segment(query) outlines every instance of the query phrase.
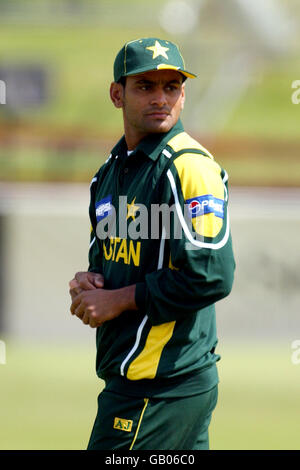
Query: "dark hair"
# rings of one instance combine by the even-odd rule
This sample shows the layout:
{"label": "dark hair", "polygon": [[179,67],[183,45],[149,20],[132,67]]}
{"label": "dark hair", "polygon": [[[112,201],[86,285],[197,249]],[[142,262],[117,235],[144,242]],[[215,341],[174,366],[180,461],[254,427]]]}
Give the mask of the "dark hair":
{"label": "dark hair", "polygon": [[126,77],[122,76],[118,81],[117,83],[120,83],[124,88],[126,84]]}
{"label": "dark hair", "polygon": [[182,74],[181,74],[183,79],[182,83],[184,83],[186,81],[187,77],[188,76],[186,76]]}

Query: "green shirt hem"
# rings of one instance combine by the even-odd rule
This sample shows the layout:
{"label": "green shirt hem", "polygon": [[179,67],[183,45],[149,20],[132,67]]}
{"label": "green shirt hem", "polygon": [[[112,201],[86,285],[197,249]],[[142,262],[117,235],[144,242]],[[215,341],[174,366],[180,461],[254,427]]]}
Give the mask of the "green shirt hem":
{"label": "green shirt hem", "polygon": [[170,398],[177,398],[197,395],[208,391],[218,384],[219,380],[216,364],[213,365],[200,371],[189,374],[167,378],[146,379],[135,381],[133,381],[121,376],[117,376],[107,379],[106,382],[105,390],[129,396],[141,397]]}

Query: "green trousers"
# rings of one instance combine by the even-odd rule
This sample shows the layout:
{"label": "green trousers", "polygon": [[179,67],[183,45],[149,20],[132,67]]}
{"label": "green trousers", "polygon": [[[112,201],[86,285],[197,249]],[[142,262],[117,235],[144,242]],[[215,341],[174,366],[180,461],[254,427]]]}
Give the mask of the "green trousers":
{"label": "green trousers", "polygon": [[179,398],[140,398],[130,397],[104,390],[98,397],[98,411],[88,446],[88,450],[196,450],[209,450],[209,442],[208,429],[213,411],[217,403],[218,387],[216,386],[211,390],[195,396]]}

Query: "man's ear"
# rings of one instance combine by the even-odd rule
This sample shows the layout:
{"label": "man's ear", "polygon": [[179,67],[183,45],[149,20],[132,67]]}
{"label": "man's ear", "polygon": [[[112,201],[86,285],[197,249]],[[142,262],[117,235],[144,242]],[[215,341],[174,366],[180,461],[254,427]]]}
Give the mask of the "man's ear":
{"label": "man's ear", "polygon": [[181,103],[181,107],[182,111],[184,109],[185,97],[185,83],[183,83],[182,86],[182,92]]}
{"label": "man's ear", "polygon": [[123,85],[119,83],[113,82],[112,81],[110,88],[110,97],[113,103],[116,108],[121,108],[123,107],[124,89]]}

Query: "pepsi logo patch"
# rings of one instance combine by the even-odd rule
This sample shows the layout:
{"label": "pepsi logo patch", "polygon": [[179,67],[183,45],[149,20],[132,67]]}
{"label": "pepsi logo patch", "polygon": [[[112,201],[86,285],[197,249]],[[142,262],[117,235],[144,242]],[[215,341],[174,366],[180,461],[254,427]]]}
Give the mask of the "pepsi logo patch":
{"label": "pepsi logo patch", "polygon": [[191,216],[196,216],[201,212],[202,208],[201,203],[197,200],[193,199],[188,205],[189,212]]}
{"label": "pepsi logo patch", "polygon": [[96,216],[97,222],[101,221],[103,218],[108,216],[112,211],[112,196],[110,195],[95,203]]}
{"label": "pepsi logo patch", "polygon": [[224,219],[224,200],[217,198],[210,194],[207,195],[199,196],[186,200],[185,203],[188,209],[188,213],[190,216],[192,218],[207,214],[213,213],[215,216]]}

